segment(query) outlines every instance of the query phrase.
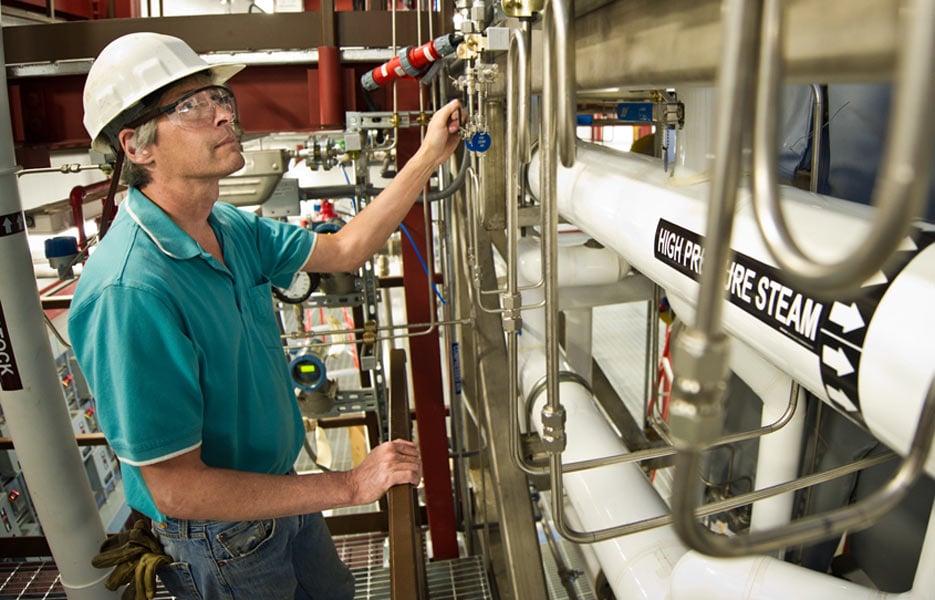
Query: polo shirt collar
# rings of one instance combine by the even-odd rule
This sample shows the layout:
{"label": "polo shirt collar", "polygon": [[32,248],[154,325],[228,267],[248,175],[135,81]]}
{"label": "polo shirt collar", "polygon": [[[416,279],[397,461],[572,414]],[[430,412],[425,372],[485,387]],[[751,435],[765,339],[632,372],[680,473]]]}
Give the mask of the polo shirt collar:
{"label": "polo shirt collar", "polygon": [[168,216],[164,211],[137,188],[131,187],[124,205],[129,217],[146,233],[160,251],[169,257],[182,260],[196,257],[202,254],[202,248]]}

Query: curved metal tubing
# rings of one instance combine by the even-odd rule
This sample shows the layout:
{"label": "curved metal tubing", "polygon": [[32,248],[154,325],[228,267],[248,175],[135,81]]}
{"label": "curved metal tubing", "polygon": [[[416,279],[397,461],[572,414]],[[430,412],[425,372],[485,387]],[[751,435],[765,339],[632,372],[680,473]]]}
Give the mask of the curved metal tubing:
{"label": "curved metal tubing", "polygon": [[556,98],[555,110],[557,115],[557,142],[562,165],[568,168],[574,166],[575,158],[576,127],[577,121],[575,83],[575,65],[571,42],[574,36],[574,20],[566,0],[549,0],[544,10],[543,31],[543,54],[550,59],[543,66],[543,72],[549,83],[544,83],[544,88],[548,85],[553,85]]}
{"label": "curved metal tubing", "polygon": [[822,88],[819,84],[811,84],[814,102],[813,113],[812,148],[812,154],[810,178],[810,192],[817,193],[818,189],[820,165],[820,158],[822,147],[821,141],[822,137],[824,106],[824,94]]}
{"label": "curved metal tubing", "polygon": [[935,0],[911,0],[901,15],[901,30],[905,39],[899,50],[897,69],[881,173],[873,191],[873,204],[878,210],[864,241],[856,245],[852,255],[832,263],[819,261],[806,254],[793,238],[779,202],[775,169],[778,96],[782,69],[780,51],[782,20],[780,0],[765,0],[754,142],[754,205],[758,223],[766,244],[776,262],[793,283],[805,289],[827,296],[845,293],[856,288],[880,269],[905,238],[912,219],[920,213],[926,198],[935,122],[928,103],[935,90]]}
{"label": "curved metal tubing", "polygon": [[[783,483],[695,507],[692,514],[697,518],[714,515],[775,496],[817,485],[893,460],[896,456],[890,453],[861,459],[845,465]],[[612,537],[621,537],[675,523],[673,513],[640,520],[596,532],[594,539],[586,539],[577,543],[596,543]],[[737,538],[723,538],[727,540],[732,540]],[[608,532],[607,536],[602,532]]]}
{"label": "curved metal tubing", "polygon": [[730,557],[765,553],[799,544],[808,544],[836,537],[845,532],[862,530],[872,525],[901,501],[923,470],[926,459],[932,446],[935,432],[935,379],[930,384],[910,450],[895,474],[882,488],[866,499],[844,508],[802,518],[783,526],[757,532],[727,537],[713,533],[694,519],[697,496],[694,477],[700,464],[700,451],[692,450],[678,453],[676,467],[681,473],[675,478],[672,503],[675,528],[681,539],[694,549],[712,555]]}
{"label": "curved metal tubing", "polygon": [[[534,286],[520,287],[518,283],[518,242],[519,232],[518,206],[525,194],[525,184],[520,166],[526,165],[531,157],[528,129],[529,100],[531,87],[529,46],[531,35],[528,23],[524,22],[521,29],[512,32],[508,52],[506,82],[507,94],[506,129],[506,202],[508,255],[507,285],[502,291],[504,307],[509,302],[512,307],[504,309],[513,326],[507,333],[509,396],[511,406],[515,405],[518,395],[518,334],[520,326],[519,311],[528,308],[540,308],[546,305],[542,302],[532,307],[520,307],[520,291],[531,289],[544,285],[544,274]],[[522,453],[518,413],[515,407],[511,410],[510,439],[511,459],[516,467],[530,475],[541,475],[547,472],[546,468],[528,463]],[[531,430],[527,422],[526,431]]]}
{"label": "curved metal tubing", "polygon": [[506,195],[505,193],[508,245],[508,261],[507,288],[503,291],[512,296],[518,292],[517,269],[519,228],[518,223],[518,204],[522,197],[523,182],[519,174],[519,166],[528,162],[528,111],[530,84],[528,42],[529,31],[528,24],[524,30],[514,30],[511,35],[509,44],[506,82],[507,98],[506,125]]}
{"label": "curved metal tubing", "polygon": [[[535,401],[542,392],[545,391],[547,376],[543,376],[535,383],[525,397],[524,408],[525,422],[527,431],[531,429],[531,412]],[[593,396],[593,391],[589,382],[579,374],[573,371],[560,370],[558,374],[559,382],[574,382],[584,388]]]}
{"label": "curved metal tubing", "polygon": [[[718,350],[717,341],[723,337],[720,327],[720,308],[723,286],[717,277],[723,269],[724,261],[706,262],[707,267],[703,272],[698,307],[699,326],[689,331],[680,347],[685,359],[683,378],[675,387],[671,414],[677,409],[682,411],[679,435],[672,434],[679,444],[672,502],[675,528],[681,538],[695,550],[719,556],[734,556],[769,552],[790,546],[831,538],[845,531],[865,528],[898,503],[921,472],[932,444],[935,431],[935,379],[931,382],[909,453],[887,485],[868,499],[845,508],[801,519],[787,525],[763,531],[726,538],[713,533],[694,520],[698,491],[696,474],[711,431],[710,423],[720,421],[721,410],[717,386],[712,386],[700,367],[708,367],[720,357],[708,355]],[[775,122],[765,123],[763,108],[774,95],[779,79],[778,39],[781,6],[778,0],[766,0],[762,21],[761,72],[758,101],[756,186],[761,197],[764,183],[772,182],[772,164],[763,165],[765,140],[775,140]],[[726,19],[736,18],[726,30],[725,47],[733,40],[748,36],[752,29],[750,19],[758,9],[755,3],[735,0],[727,5]],[[922,10],[911,18],[928,22],[911,32],[906,47],[927,55],[925,61],[932,60],[932,48],[921,43],[935,44],[935,13]],[[718,87],[734,99],[743,91],[731,81],[749,70],[742,55],[731,58],[726,54]],[[722,241],[711,248],[726,249],[730,231],[730,196],[713,195],[710,215],[722,210],[728,235],[712,237],[718,223],[709,222],[708,239]],[[824,281],[818,289],[835,290],[863,280],[858,274],[870,264],[862,247],[858,259],[863,265],[849,269],[848,277]],[[722,112],[718,125],[718,149],[723,148],[730,128],[739,129],[746,121],[743,110],[736,122]],[[887,169],[898,168],[903,176],[914,177],[911,163],[894,161],[893,148],[888,148]],[[889,211],[881,221],[899,221],[904,215],[891,216],[893,212],[905,212],[907,202],[904,196],[895,208],[888,202]],[[736,184],[718,172],[712,188],[734,188]],[[896,130],[889,140],[912,139],[909,131]],[[910,71],[905,47],[901,56],[901,76]],[[918,0],[913,7],[935,10],[935,2]],[[911,186],[905,179],[897,188],[908,193]],[[889,175],[883,187],[890,187],[892,172],[886,171]],[[928,40],[917,39],[921,32],[928,32]],[[715,310],[710,314],[703,310],[703,303]],[[719,162],[729,159],[718,152]],[[886,228],[875,224],[873,230],[880,231]],[[898,102],[895,113],[902,114]],[[909,83],[903,78],[900,86]]]}
{"label": "curved metal tubing", "polygon": [[[575,141],[574,136],[576,119],[575,110],[573,58],[570,54],[569,42],[572,20],[564,0],[549,0],[544,11],[543,82],[540,137],[540,182],[543,223],[542,237],[542,263],[545,276],[545,328],[546,390],[548,411],[560,418],[565,414],[559,396],[558,301],[558,264],[557,237],[558,215],[556,198],[557,166],[555,154],[557,145],[564,166],[570,167],[574,165]],[[569,526],[564,510],[561,453],[564,447],[564,430],[560,430],[558,439],[547,440],[554,523],[559,534],[572,541],[582,543],[614,537],[617,527],[594,532],[576,531]],[[553,41],[556,49],[553,57]]]}
{"label": "curved metal tubing", "polygon": [[[617,464],[625,464],[675,455],[677,451],[673,446],[669,445],[656,448],[652,448],[563,464],[563,473],[569,473]],[[784,427],[791,419],[797,407],[798,399],[798,385],[794,384],[791,388],[789,402],[783,413],[772,423],[748,431],[736,433],[721,437],[712,442],[711,446],[716,447],[746,441],[772,433]],[[541,475],[548,471],[545,467],[526,462],[517,436],[511,440],[512,455],[517,466],[526,473],[533,475]],[[535,400],[544,390],[544,381],[540,380],[528,395],[526,402],[527,431],[529,429],[528,420]],[[518,431],[518,418],[511,425],[511,431]],[[560,377],[569,373],[562,370]],[[515,398],[515,391],[510,398]],[[566,377],[567,380],[578,380]]]}
{"label": "curved metal tubing", "polygon": [[512,298],[518,292],[542,286],[542,280],[531,286],[519,287],[516,282],[518,226],[518,206],[525,194],[525,184],[522,174],[522,167],[529,163],[531,153],[528,129],[529,102],[531,85],[529,46],[531,45],[531,33],[528,23],[523,22],[520,29],[511,31],[507,62],[506,87],[507,108],[506,115],[506,150],[505,154],[506,172],[506,201],[507,261],[508,267],[506,287],[489,290],[478,289],[481,295],[505,294]]}
{"label": "curved metal tubing", "polygon": [[[516,466],[529,475],[543,475],[549,473],[549,467],[542,465],[535,465],[527,461],[523,455],[519,435],[519,420],[517,412],[514,408],[511,412],[511,423],[510,432],[511,456]],[[545,376],[539,379],[527,395],[524,403],[525,431],[531,431],[532,427],[530,422],[532,406],[537,398],[546,389],[547,377]],[[566,470],[578,470],[622,462],[630,462],[637,459],[628,459],[629,453],[566,465]],[[559,371],[559,380],[570,381],[577,383],[590,391],[590,386],[586,380],[578,374],[572,371]],[[516,398],[516,363],[511,361],[512,383],[513,394],[511,398]],[[516,332],[510,332],[511,344],[510,352],[512,358],[517,346]]]}

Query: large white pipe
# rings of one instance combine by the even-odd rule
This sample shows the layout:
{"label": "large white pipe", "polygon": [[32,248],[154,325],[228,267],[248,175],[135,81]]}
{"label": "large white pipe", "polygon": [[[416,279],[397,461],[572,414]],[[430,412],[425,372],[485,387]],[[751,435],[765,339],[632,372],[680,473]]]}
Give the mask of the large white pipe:
{"label": "large white pipe", "polygon": [[[559,284],[561,288],[608,285],[622,280],[631,268],[618,253],[604,248],[593,248],[583,245],[568,246],[562,245],[558,249]],[[528,238],[523,238],[518,242],[519,260],[519,277],[524,281],[533,283],[539,281],[541,276],[541,254],[538,250],[540,244]]]}
{"label": "large white pipe", "polygon": [[785,600],[791,598],[800,600],[935,600],[935,506],[933,506],[911,591],[899,594],[886,593],[866,588],[857,584],[772,558],[759,556],[731,559],[711,558],[693,551],[684,555],[673,571],[668,600]]}
{"label": "large white pipe", "polygon": [[[755,490],[794,480],[798,475],[802,449],[805,415],[803,395],[800,391],[795,411],[787,424],[782,428],[759,438],[759,444],[756,475],[754,484]],[[747,346],[735,341],[732,347],[730,369],[751,388],[762,400],[761,425],[768,425],[781,417],[788,405],[793,382],[789,376],[783,373]],[[794,491],[760,501],[752,505],[751,530],[764,530],[788,523],[791,519],[794,496]]]}
{"label": "large white pipe", "polygon": [[887,598],[896,599],[904,596],[887,594],[841,579],[814,571],[770,557],[758,556],[725,559],[713,558],[691,551],[681,559],[672,574],[668,600],[881,600]]}
{"label": "large white pipe", "polygon": [[[889,270],[866,284],[867,297],[857,301],[821,301],[784,283],[762,243],[747,192],[741,191],[731,246],[735,251],[724,314],[724,330],[762,355],[817,396],[856,420],[864,420],[874,436],[904,455],[908,450],[928,386],[935,374],[935,311],[918,309],[935,303],[935,231],[919,229],[916,241],[905,240],[900,258],[906,266],[900,271]],[[685,175],[670,180],[658,160],[580,142],[574,168],[559,167],[557,198],[562,216],[623,256],[634,268],[665,288],[672,306],[690,323],[698,289],[697,278],[704,258],[701,234],[704,229],[708,184]],[[782,196],[791,223],[796,223],[798,240],[817,257],[836,258],[860,240],[872,213],[862,206],[792,188],[783,188]],[[530,190],[538,195],[539,156],[534,156],[528,173]],[[935,475],[935,454],[925,463],[928,474]]]}
{"label": "large white pipe", "polygon": [[[612,465],[563,475],[565,488],[584,530],[597,530],[665,514],[669,511],[637,464]],[[666,526],[590,545],[601,564],[609,584],[618,598],[655,600],[665,597],[670,571],[686,550],[670,526]],[[562,457],[564,463],[625,453],[627,449],[598,409],[590,392],[576,382],[564,381],[559,386],[561,402],[566,412],[566,436],[568,443]],[[525,397],[545,375],[545,358],[542,344],[544,328],[542,309],[524,311],[522,335],[518,336],[520,389]],[[560,248],[559,269],[560,285],[580,276],[572,273],[603,273],[583,280],[589,285],[606,284],[620,278],[627,271],[613,268],[589,269],[572,258],[591,255],[607,266],[619,261],[615,257]],[[538,244],[526,241],[521,247],[521,264],[537,264]],[[534,305],[542,299],[542,289],[538,288],[522,292],[523,306]],[[539,394],[532,408],[533,422],[541,433],[541,420],[537,418],[546,400],[545,394]],[[520,270],[520,285],[527,286],[538,280],[538,269]],[[568,364],[563,364],[561,368],[568,371]],[[613,254],[607,250],[594,252]]]}
{"label": "large white pipe", "polygon": [[[616,597],[679,600],[784,600],[788,598],[843,600],[881,599],[898,600],[932,600],[934,570],[930,564],[935,558],[935,526],[931,522],[920,559],[913,594],[885,594],[769,557],[758,556],[736,559],[718,559],[686,551],[670,526],[590,545]],[[563,478],[571,505],[568,520],[576,527],[592,531],[667,513],[667,507],[636,465],[630,464],[566,474]],[[622,453],[628,451],[600,413],[589,391],[571,381],[560,383],[561,401],[566,410],[566,436],[569,443],[563,456],[564,463]],[[792,380],[742,343],[736,343],[731,358],[731,369],[763,399],[763,424],[774,422],[787,407]],[[761,438],[756,488],[795,478],[805,417],[801,405],[785,428]],[[520,388],[531,390],[546,373],[542,346],[543,319],[541,309],[524,313],[524,327],[520,342]],[[579,254],[560,247],[559,283],[567,282],[563,268],[596,274],[586,280],[588,285],[608,285],[623,274],[611,268],[586,268],[581,262],[593,256],[599,264],[610,265],[608,257],[598,254]],[[754,506],[752,528],[767,528],[787,522],[791,516],[792,493],[757,502]],[[528,240],[520,245],[521,285],[538,276],[538,245]],[[523,305],[532,305],[541,300],[541,290],[536,289],[523,292]],[[532,415],[539,414],[546,400],[542,393],[533,405]],[[534,419],[541,435],[542,424]]]}
{"label": "large white pipe", "polygon": [[[74,436],[45,325],[34,277],[17,183],[6,78],[4,74],[0,78],[0,165],[0,318],[0,402],[33,501],[69,600],[98,600],[117,597],[116,593],[106,590],[102,584],[109,572],[93,568],[89,562],[106,536]],[[0,64],[4,58],[0,44]]]}
{"label": "large white pipe", "polygon": [[[577,511],[582,526],[587,530],[598,530],[668,513],[666,505],[650,485],[640,468],[634,464],[618,464],[564,475],[565,490]],[[664,597],[670,571],[686,550],[669,525],[591,545],[617,598],[633,598],[658,599]],[[626,449],[597,408],[591,395],[585,388],[574,382],[561,382],[560,387],[561,402],[566,411],[566,433],[568,444],[562,458],[564,463],[625,453]],[[527,352],[525,328],[520,343],[520,373],[522,390],[529,391],[545,373],[545,360],[540,349]],[[533,415],[539,414],[546,400],[541,393],[533,408]],[[541,420],[532,419],[541,434]]]}

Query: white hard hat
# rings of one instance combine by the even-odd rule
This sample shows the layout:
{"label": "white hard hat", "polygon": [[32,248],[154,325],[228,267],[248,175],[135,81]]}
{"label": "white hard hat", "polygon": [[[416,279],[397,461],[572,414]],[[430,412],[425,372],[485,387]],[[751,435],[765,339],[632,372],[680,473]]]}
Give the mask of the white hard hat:
{"label": "white hard hat", "polygon": [[221,84],[245,67],[243,64],[208,64],[181,39],[163,34],[141,32],[121,36],[106,46],[94,61],[88,74],[83,93],[84,115],[83,122],[92,139],[92,148],[105,154],[110,151],[111,141],[107,136],[115,137],[119,129],[144,114],[147,108],[139,102],[166,86],[195,73],[204,72],[211,77],[213,84]]}

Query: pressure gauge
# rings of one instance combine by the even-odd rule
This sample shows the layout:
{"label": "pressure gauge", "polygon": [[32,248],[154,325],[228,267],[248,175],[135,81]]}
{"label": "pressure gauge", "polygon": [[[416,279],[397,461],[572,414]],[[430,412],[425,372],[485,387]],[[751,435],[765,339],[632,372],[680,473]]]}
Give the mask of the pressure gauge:
{"label": "pressure gauge", "polygon": [[284,289],[276,286],[272,286],[273,293],[277,298],[283,302],[291,304],[298,304],[307,300],[320,283],[320,275],[316,273],[311,273],[303,271],[299,271],[295,275],[289,287]]}

